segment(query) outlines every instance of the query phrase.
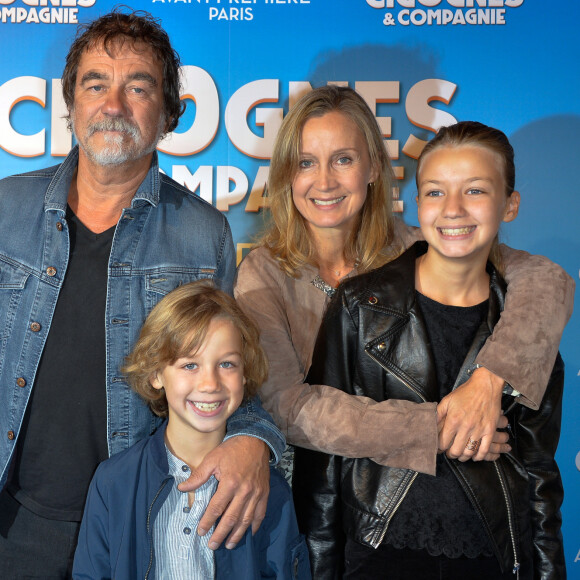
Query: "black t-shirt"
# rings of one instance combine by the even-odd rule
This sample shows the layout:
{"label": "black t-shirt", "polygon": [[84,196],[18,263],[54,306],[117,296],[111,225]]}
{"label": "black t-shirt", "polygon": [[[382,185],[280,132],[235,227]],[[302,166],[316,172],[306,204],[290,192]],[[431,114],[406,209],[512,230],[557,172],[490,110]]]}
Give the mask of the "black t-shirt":
{"label": "black t-shirt", "polygon": [[60,293],[17,445],[15,461],[7,489],[21,504],[42,517],[67,521],[80,521],[89,484],[98,463],[108,457],[107,434],[105,315],[107,287],[108,263],[115,226],[100,234],[91,233],[68,208],[67,213],[71,248],[69,262],[64,282]]}
{"label": "black t-shirt", "polygon": [[[450,558],[488,556],[493,554],[490,541],[476,513],[443,455],[438,455],[436,477],[419,473],[402,503],[395,514],[383,541],[397,548],[425,549],[433,556],[444,555]],[[477,331],[488,313],[489,301],[470,307],[461,307],[444,305],[416,292],[416,298],[426,324],[430,346],[435,362],[440,399],[451,391]]]}

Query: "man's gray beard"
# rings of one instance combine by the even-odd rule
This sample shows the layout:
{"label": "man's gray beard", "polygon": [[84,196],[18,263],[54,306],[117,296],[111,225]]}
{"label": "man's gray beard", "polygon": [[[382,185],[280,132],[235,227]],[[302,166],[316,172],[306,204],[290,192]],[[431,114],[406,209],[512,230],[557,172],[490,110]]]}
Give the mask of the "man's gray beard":
{"label": "man's gray beard", "polygon": [[[152,143],[145,145],[139,128],[121,117],[110,117],[94,123],[88,127],[84,144],[77,140],[79,145],[90,160],[97,165],[104,166],[114,166],[141,159],[154,151],[163,133],[164,123],[164,117],[160,118],[157,133]],[[105,134],[104,139],[107,146],[98,150],[93,149],[88,138],[100,131],[118,131],[122,133],[118,135]],[[77,136],[74,129],[74,112],[71,116],[73,133]],[[130,142],[124,146],[124,136],[130,137]]]}

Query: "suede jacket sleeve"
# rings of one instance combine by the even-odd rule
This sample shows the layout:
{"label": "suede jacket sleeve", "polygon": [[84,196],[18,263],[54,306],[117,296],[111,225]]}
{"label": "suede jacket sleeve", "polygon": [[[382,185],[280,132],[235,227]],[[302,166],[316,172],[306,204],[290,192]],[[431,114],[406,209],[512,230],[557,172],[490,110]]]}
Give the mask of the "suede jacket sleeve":
{"label": "suede jacket sleeve", "polygon": [[573,280],[561,267],[542,256],[530,254],[501,245],[501,250],[505,268],[504,277],[508,285],[505,306],[497,325],[475,361],[502,378],[521,394],[519,402],[533,409],[539,408],[555,362],[563,330],[572,313],[575,284]]}
{"label": "suede jacket sleeve", "polygon": [[[501,253],[505,271],[503,276],[508,285],[505,306],[498,324],[478,355],[475,362],[502,378],[519,393],[518,402],[533,409],[538,410],[555,361],[564,327],[572,314],[575,282],[562,268],[545,257],[513,249],[501,244]],[[399,243],[406,247],[422,237],[419,229],[404,225],[400,220],[395,220],[395,235]]]}
{"label": "suede jacket sleeve", "polygon": [[[309,280],[295,280],[284,274],[265,248],[259,248],[248,255],[239,267],[234,293],[238,302],[245,312],[256,321],[261,333],[261,342],[270,363],[269,378],[263,386],[260,395],[265,407],[271,414],[291,444],[347,457],[372,457],[377,463],[434,474],[437,448],[436,407],[434,403],[417,404],[406,401],[388,401],[378,402],[366,397],[349,395],[334,387],[333,383],[307,384],[305,379],[310,363],[313,346],[325,305],[324,294],[312,286]],[[410,425],[414,428],[401,428]]]}

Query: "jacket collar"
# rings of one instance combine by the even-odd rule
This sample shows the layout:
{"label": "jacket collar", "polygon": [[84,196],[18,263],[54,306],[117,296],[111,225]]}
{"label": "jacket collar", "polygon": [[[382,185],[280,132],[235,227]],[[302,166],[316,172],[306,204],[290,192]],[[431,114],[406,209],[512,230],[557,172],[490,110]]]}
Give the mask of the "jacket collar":
{"label": "jacket collar", "polygon": [[[435,401],[438,397],[435,368],[432,352],[428,346],[427,331],[422,314],[416,303],[415,284],[415,263],[417,258],[427,251],[427,243],[419,240],[398,258],[364,277],[365,281],[363,287],[357,287],[356,292],[360,297],[361,321],[364,316],[364,311],[373,311],[366,329],[362,328],[365,333],[365,352],[385,369],[393,374],[426,401]],[[490,275],[490,289],[489,306],[487,318],[480,327],[458,375],[454,388],[466,381],[473,369],[476,356],[491,333],[503,308],[505,291],[505,282],[501,279],[492,265],[489,262],[487,268]],[[390,345],[393,341],[400,343],[403,335],[409,347],[402,356],[393,355]],[[407,372],[407,367],[412,368],[414,373]],[[409,349],[413,350],[412,358],[409,353]]]}
{"label": "jacket collar", "polygon": [[153,464],[161,476],[167,477],[169,473],[169,467],[165,444],[165,434],[167,426],[167,420],[165,420],[150,438],[149,441],[149,451],[153,460]]}
{"label": "jacket collar", "polygon": [[[77,169],[79,156],[79,146],[75,145],[63,162],[57,169],[50,183],[45,196],[45,211],[53,210],[64,212],[66,211],[68,197],[70,185]],[[132,207],[141,206],[143,201],[157,207],[159,202],[161,178],[160,177],[157,152],[154,150],[151,165],[146,176],[140,185],[132,200]]]}

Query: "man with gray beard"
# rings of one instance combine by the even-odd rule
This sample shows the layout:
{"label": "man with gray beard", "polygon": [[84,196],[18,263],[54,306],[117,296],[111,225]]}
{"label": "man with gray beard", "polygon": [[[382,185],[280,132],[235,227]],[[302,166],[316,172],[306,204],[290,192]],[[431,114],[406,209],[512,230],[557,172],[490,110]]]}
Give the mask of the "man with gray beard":
{"label": "man with gray beard", "polygon": [[[98,463],[152,433],[161,422],[125,383],[121,368],[150,309],[176,286],[201,278],[211,278],[221,288],[231,293],[235,266],[234,251],[228,221],[217,210],[160,172],[155,149],[161,137],[175,129],[185,106],[180,99],[179,60],[160,24],[147,14],[115,11],[84,27],[69,51],[63,76],[63,92],[69,113],[68,119],[78,143],[60,166],[0,180],[0,578],[69,578],[79,524],[90,479]],[[225,539],[227,548],[236,545],[250,524],[256,530],[265,514],[268,491],[268,460],[282,452],[283,438],[256,401],[251,401],[229,420],[226,441],[211,453],[191,477],[187,489],[197,488],[213,474],[221,482],[197,530],[214,550]]]}

